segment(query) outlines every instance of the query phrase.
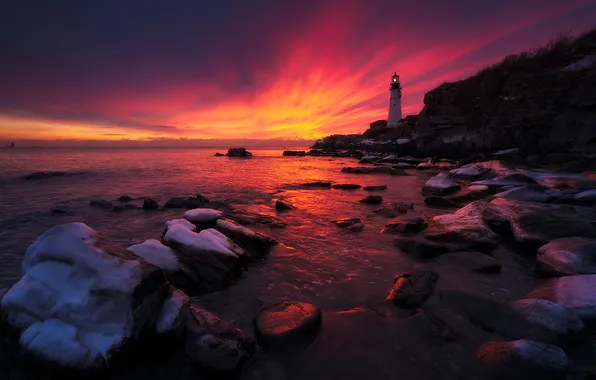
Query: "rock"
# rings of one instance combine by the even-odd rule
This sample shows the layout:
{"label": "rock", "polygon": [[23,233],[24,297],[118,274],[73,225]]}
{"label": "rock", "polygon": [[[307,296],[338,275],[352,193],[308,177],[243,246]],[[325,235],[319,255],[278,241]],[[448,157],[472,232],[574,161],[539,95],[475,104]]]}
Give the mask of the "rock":
{"label": "rock", "polygon": [[186,331],[184,345],[184,354],[202,368],[217,372],[232,372],[240,367],[242,363],[252,356],[257,348],[253,339],[248,336],[231,323],[222,320],[218,317],[196,306],[191,306],[186,321]]}
{"label": "rock", "polygon": [[591,189],[579,193],[574,195],[572,199],[573,203],[574,204],[588,206],[592,206],[596,205],[596,189]]}
{"label": "rock", "polygon": [[186,199],[184,198],[179,197],[175,197],[169,199],[164,206],[166,208],[184,208],[186,203]]}
{"label": "rock", "polygon": [[162,235],[165,235],[172,227],[177,225],[187,229],[194,232],[196,231],[196,225],[192,223],[185,219],[172,219],[174,220],[166,221],[166,222],[164,226],[164,230]]}
{"label": "rock", "polygon": [[104,200],[91,200],[90,202],[90,206],[94,208],[97,208],[107,210],[111,210],[113,209],[113,205],[112,202]]}
{"label": "rock", "polygon": [[454,202],[459,203],[468,203],[472,201],[479,200],[488,197],[491,193],[490,189],[485,185],[472,185],[460,191],[454,195],[449,198],[448,199]]}
{"label": "rock", "polygon": [[455,246],[460,250],[466,250],[470,249],[484,251],[495,248],[500,243],[500,238],[480,216],[470,215],[463,215],[455,213],[433,217],[433,220],[425,234],[428,239],[440,243],[445,243]]}
{"label": "rock", "polygon": [[374,156],[364,156],[357,162],[360,164],[372,164],[376,162],[379,158],[380,157]]}
{"label": "rock", "polygon": [[251,157],[252,155],[252,153],[247,151],[245,148],[230,148],[228,151],[227,156],[230,157]]}
{"label": "rock", "polygon": [[416,168],[416,165],[413,164],[400,162],[393,165],[392,164],[392,168],[401,170],[414,169]]}
{"label": "rock", "polygon": [[385,224],[385,227],[382,231],[382,233],[390,233],[394,234],[401,233],[414,233],[419,232],[427,228],[427,224],[425,220],[419,217],[415,216],[402,215],[402,216],[397,217],[390,220]]}
{"label": "rock", "polygon": [[371,167],[343,167],[340,172],[355,174],[372,174],[373,172],[373,168]]}
{"label": "rock", "polygon": [[10,289],[1,301],[1,308],[8,322],[15,328],[20,330],[20,346],[26,352],[37,358],[71,369],[90,371],[105,369],[115,353],[126,346],[133,345],[143,332],[153,327],[168,292],[165,278],[158,268],[136,258],[131,252],[106,250],[107,243],[100,238],[97,233],[83,223],[71,223],[53,227],[38,238],[27,250],[22,265],[24,277]]}
{"label": "rock", "polygon": [[352,231],[353,232],[358,232],[363,230],[364,229],[364,225],[361,223],[355,223],[349,226],[348,225],[348,230]]}
{"label": "rock", "polygon": [[414,204],[406,202],[393,202],[389,204],[380,208],[374,209],[373,212],[382,216],[390,218],[394,218],[400,216],[400,215],[408,212],[408,210],[413,209]]}
{"label": "rock", "polygon": [[111,210],[111,211],[115,212],[119,212],[127,210],[131,210],[138,209],[139,207],[132,204],[125,204],[123,205],[114,205]]}
{"label": "rock", "polygon": [[223,218],[223,212],[217,210],[206,208],[198,208],[189,210],[184,213],[184,219],[185,219],[194,224],[213,223],[219,219]]}
{"label": "rock", "polygon": [[291,210],[295,208],[291,203],[283,199],[277,199],[275,205],[275,209],[279,211],[287,210]]}
{"label": "rock", "polygon": [[422,259],[429,259],[454,250],[454,248],[446,244],[440,244],[427,239],[421,236],[400,236],[393,241],[394,245],[406,253],[414,257]]}
{"label": "rock", "polygon": [[121,202],[129,202],[133,200],[133,198],[127,195],[122,195],[124,196],[119,197],[117,200]]}
{"label": "rock", "polygon": [[578,316],[588,327],[593,329],[596,324],[596,296],[593,290],[596,286],[596,275],[575,275],[551,279],[535,288],[530,293],[528,297],[548,300],[564,306]]}
{"label": "rock", "polygon": [[225,154],[217,152],[213,155],[216,157],[221,157],[225,156]]}
{"label": "rock", "polygon": [[[223,276],[202,276],[205,272],[210,272],[211,268],[196,268],[203,264],[200,263],[201,258],[188,257],[154,239],[149,239],[142,243],[131,246],[128,250],[149,263],[161,269],[169,282],[174,286],[193,296],[210,291],[219,289],[227,280],[226,278],[228,270],[224,269]],[[191,264],[193,271],[185,264],[192,260],[194,260]],[[215,281],[203,281],[211,278],[215,278]]]}
{"label": "rock", "polygon": [[249,252],[251,257],[259,258],[265,256],[273,246],[277,244],[277,241],[272,237],[254,231],[248,228],[239,225],[229,220],[223,219],[219,219],[216,223],[215,229],[231,239],[234,242]]}
{"label": "rock", "polygon": [[346,190],[356,190],[361,188],[363,186],[356,184],[335,184],[331,186],[333,189]]}
{"label": "rock", "polygon": [[509,342],[490,342],[483,345],[478,349],[477,355],[479,360],[486,368],[488,372],[488,379],[535,380],[564,380],[566,371],[569,364],[565,352],[557,346],[546,344],[528,340],[517,340]]}
{"label": "rock", "polygon": [[493,231],[500,233],[511,233],[510,228],[510,221],[515,212],[509,208],[503,207],[498,204],[491,203],[481,200],[470,203],[457,211],[453,214],[463,217],[480,217]]}
{"label": "rock", "polygon": [[246,252],[227,236],[216,230],[212,229],[206,229],[196,233],[192,231],[180,224],[175,224],[168,229],[163,238],[164,244],[190,255],[201,255],[206,256],[211,255],[215,257],[220,261],[224,263],[234,263],[246,256]]}
{"label": "rock", "polygon": [[473,185],[485,185],[491,188],[496,188],[505,186],[524,187],[522,186],[538,185],[537,181],[530,177],[519,173],[514,173],[497,177],[492,179],[473,182]]}
{"label": "rock", "polygon": [[301,188],[310,189],[330,189],[332,184],[331,183],[331,182],[320,181],[316,181],[316,182],[305,183],[300,185]]}
{"label": "rock", "polygon": [[461,188],[459,184],[456,183],[450,179],[447,173],[441,173],[436,176],[429,179],[423,187],[422,190],[422,195],[428,196],[429,195],[438,195],[436,196],[448,195],[455,192]]}
{"label": "rock", "polygon": [[439,196],[429,196],[424,199],[425,204],[432,207],[449,208],[459,208],[460,206],[459,204],[450,199],[441,197]]}
{"label": "rock", "polygon": [[263,224],[268,226],[271,228],[282,228],[286,226],[282,219],[275,216],[262,214],[254,212],[243,210],[233,210],[225,213],[226,218],[232,220],[237,223],[246,225],[259,224]]}
{"label": "rock", "polygon": [[187,209],[206,208],[207,208],[207,205],[211,203],[210,202],[207,198],[199,194],[200,195],[198,195],[194,197],[190,197],[185,200],[184,205]]}
{"label": "rock", "polygon": [[544,274],[552,276],[581,275],[579,274],[596,274],[596,239],[592,239],[579,237],[572,237],[570,238],[561,238],[553,240],[547,244],[538,249],[538,253],[537,268]]}
{"label": "rock", "polygon": [[375,195],[370,195],[364,198],[359,201],[360,203],[373,204],[377,205],[382,203],[383,202],[383,198],[381,196]]}
{"label": "rock", "polygon": [[344,219],[340,219],[334,220],[332,222],[341,228],[347,228],[355,224],[361,224],[361,220],[358,218],[348,218]]}
{"label": "rock", "polygon": [[412,272],[399,274],[393,279],[394,284],[389,293],[387,300],[391,301],[399,307],[408,308],[417,308],[423,305],[424,303],[433,292],[437,281],[440,275],[434,270],[418,270]]}
{"label": "rock", "polygon": [[306,152],[304,151],[292,151],[288,150],[283,152],[283,156],[306,156]]}
{"label": "rock", "polygon": [[452,265],[464,268],[474,272],[483,273],[499,273],[502,268],[502,264],[491,256],[479,252],[463,251],[447,253],[436,258],[437,262],[444,264]]}
{"label": "rock", "polygon": [[378,185],[376,186],[367,186],[363,187],[363,190],[368,191],[382,191],[387,189],[388,188],[387,185]]}
{"label": "rock", "polygon": [[297,302],[283,302],[263,308],[259,313],[254,320],[255,335],[260,345],[267,349],[277,352],[306,346],[315,338],[321,326],[322,316],[320,309],[312,304]]}
{"label": "rock", "polygon": [[64,206],[56,206],[50,211],[54,214],[65,214],[69,215],[73,213],[71,211],[68,207]]}
{"label": "rock", "polygon": [[538,202],[547,203],[556,200],[562,196],[562,191],[554,189],[549,189],[540,185],[529,186],[515,187],[495,195],[496,198],[501,198],[517,200]]}
{"label": "rock", "polygon": [[382,174],[394,174],[392,168],[388,166],[376,166],[372,168],[370,168],[371,172],[371,173]]}
{"label": "rock", "polygon": [[144,199],[142,208],[145,210],[155,210],[159,208],[159,204],[155,201],[153,199],[147,198],[148,199]]}
{"label": "rock", "polygon": [[416,166],[416,170],[428,170],[434,168],[434,166],[433,164],[428,162],[423,162],[425,163],[420,163]]}
{"label": "rock", "polygon": [[474,180],[480,176],[483,173],[478,170],[472,167],[464,167],[466,168],[461,168],[450,170],[449,174],[453,179],[466,180]]}
{"label": "rock", "polygon": [[399,163],[401,159],[395,156],[391,155],[391,156],[384,157],[378,160],[377,163]]}
{"label": "rock", "polygon": [[391,167],[389,173],[392,175],[405,176],[409,176],[410,174],[401,169],[393,167]]}
{"label": "rock", "polygon": [[186,320],[191,303],[190,298],[182,291],[171,286],[169,288],[169,294],[162,306],[157,317],[155,325],[155,332],[160,336],[164,338],[177,340],[182,337],[185,331]]}
{"label": "rock", "polygon": [[596,228],[588,221],[582,218],[571,209],[562,208],[558,209],[552,208],[532,208],[514,214],[511,218],[512,231],[517,242],[533,248],[537,248],[557,238],[570,237],[587,237],[596,238]]}
{"label": "rock", "polygon": [[[547,300],[537,299],[522,299],[512,303],[513,309],[522,315],[532,325],[539,326],[545,330],[543,341],[547,343],[560,344],[566,344],[580,340],[583,336],[584,332],[584,324],[574,313],[563,306]],[[536,336],[534,339],[540,339]]]}
{"label": "rock", "polygon": [[82,174],[80,173],[73,173],[57,171],[52,171],[54,172],[35,172],[21,177],[21,179],[28,180],[40,180],[49,178],[71,176],[77,174]]}

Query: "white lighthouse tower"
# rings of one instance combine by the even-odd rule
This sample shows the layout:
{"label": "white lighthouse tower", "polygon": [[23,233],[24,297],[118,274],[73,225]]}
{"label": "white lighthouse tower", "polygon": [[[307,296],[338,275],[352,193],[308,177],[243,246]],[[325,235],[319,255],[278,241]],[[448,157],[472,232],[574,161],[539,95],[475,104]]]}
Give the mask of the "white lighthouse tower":
{"label": "white lighthouse tower", "polygon": [[398,122],[402,119],[402,114],[401,99],[402,95],[400,82],[398,74],[394,73],[391,78],[390,87],[390,99],[388,116],[387,123],[387,127],[396,127]]}

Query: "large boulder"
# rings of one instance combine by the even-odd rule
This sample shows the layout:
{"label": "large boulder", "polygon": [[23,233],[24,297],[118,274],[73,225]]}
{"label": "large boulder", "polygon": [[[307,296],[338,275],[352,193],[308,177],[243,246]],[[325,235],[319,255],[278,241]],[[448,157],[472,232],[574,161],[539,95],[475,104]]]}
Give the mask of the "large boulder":
{"label": "large boulder", "polygon": [[221,319],[215,315],[195,306],[191,306],[186,319],[184,349],[185,355],[202,368],[217,373],[228,373],[236,370],[249,358],[254,354],[256,347],[255,341],[232,324]]}
{"label": "large boulder", "polygon": [[571,208],[554,208],[546,207],[544,208],[534,207],[532,208],[523,210],[514,214],[511,218],[512,231],[517,242],[533,248],[537,248],[557,238],[570,237],[585,237],[596,238],[596,228],[587,220],[581,217]]}
{"label": "large boulder", "polygon": [[246,250],[250,256],[256,258],[265,256],[273,246],[277,244],[276,239],[261,233],[256,232],[243,226],[237,224],[230,220],[224,219],[220,219],[216,221],[215,229],[231,239],[235,243]]}
{"label": "large boulder", "polygon": [[530,292],[529,297],[549,300],[559,304],[567,308],[576,314],[589,327],[593,328],[596,323],[596,294],[594,290],[596,287],[596,275],[576,275],[574,276],[569,276],[552,279],[538,286]]}
{"label": "large boulder", "polygon": [[472,185],[460,191],[449,198],[448,199],[454,202],[459,203],[466,203],[482,199],[488,197],[491,193],[490,189],[485,185]]}
{"label": "large boulder", "polygon": [[461,168],[450,170],[449,174],[453,179],[468,180],[473,180],[479,177],[482,173],[482,172],[472,167],[464,167],[466,168]]}
{"label": "large boulder", "polygon": [[115,250],[93,230],[83,223],[71,223],[53,227],[38,238],[27,250],[22,266],[23,276],[2,299],[1,308],[9,324],[20,331],[20,345],[24,351],[46,362],[54,363],[61,367],[83,370],[101,369],[108,365],[115,354],[139,339],[148,331],[153,331],[156,321],[168,292],[166,280],[161,270],[128,252]]}
{"label": "large boulder", "polygon": [[361,203],[377,205],[382,203],[383,202],[383,198],[381,196],[377,195],[369,195],[359,201]]}
{"label": "large boulder", "polygon": [[479,217],[496,232],[502,233],[505,232],[510,232],[511,217],[516,213],[512,209],[495,204],[492,202],[487,202],[482,200],[478,200],[470,203],[464,207],[456,211],[454,214],[462,217]]}
{"label": "large boulder", "polygon": [[397,306],[405,308],[417,308],[423,305],[433,292],[435,288],[436,283],[439,278],[439,274],[433,270],[418,270],[413,272],[397,274],[394,278],[392,287],[387,298]]}
{"label": "large boulder", "polygon": [[559,276],[585,274],[596,274],[596,239],[577,237],[556,239],[539,248],[537,266],[540,271],[546,275]]}
{"label": "large boulder", "polygon": [[321,326],[322,318],[321,310],[316,305],[300,302],[283,302],[264,307],[254,319],[255,334],[260,344],[267,349],[274,351],[293,349],[305,346],[313,340]]}
{"label": "large boulder", "polygon": [[422,194],[426,196],[431,195],[438,195],[436,196],[448,195],[457,191],[462,187],[451,179],[447,173],[439,173],[437,176],[430,178],[422,188]]}
{"label": "large boulder", "polygon": [[426,233],[426,237],[431,240],[440,243],[446,243],[455,246],[460,250],[467,250],[469,249],[482,251],[494,248],[500,243],[500,236],[492,230],[490,226],[485,222],[481,216],[471,215],[462,215],[457,213],[435,216]]}
{"label": "large boulder", "polygon": [[223,218],[223,212],[217,210],[206,208],[197,208],[186,211],[183,218],[194,224],[198,224],[213,223],[219,219]]}
{"label": "large boulder", "polygon": [[524,201],[541,202],[546,203],[551,202],[563,196],[562,191],[541,186],[534,185],[532,186],[527,186],[515,187],[499,193],[494,196],[497,198],[504,198]]}
{"label": "large boulder", "polygon": [[564,380],[569,363],[568,359],[564,351],[560,347],[528,340],[518,340],[509,342],[490,342],[483,345],[478,349],[477,355],[479,360],[485,367],[487,371],[487,379],[496,380],[504,379],[519,380]]}

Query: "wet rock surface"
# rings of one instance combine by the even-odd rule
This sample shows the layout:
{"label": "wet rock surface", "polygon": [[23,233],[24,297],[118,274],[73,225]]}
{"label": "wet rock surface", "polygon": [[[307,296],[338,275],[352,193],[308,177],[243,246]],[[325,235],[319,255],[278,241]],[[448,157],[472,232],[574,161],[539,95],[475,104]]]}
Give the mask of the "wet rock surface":
{"label": "wet rock surface", "polygon": [[429,259],[451,251],[455,251],[456,247],[445,244],[441,244],[428,239],[423,236],[400,236],[394,240],[393,244],[402,251],[416,258]]}
{"label": "wet rock surface", "polygon": [[303,348],[312,342],[321,326],[322,318],[322,314],[319,308],[312,304],[300,302],[290,302],[286,301],[263,308],[255,318],[254,323],[255,334],[260,345],[270,350],[277,351],[295,350]]}
{"label": "wet rock surface", "polygon": [[377,185],[373,186],[367,186],[363,187],[363,190],[368,191],[382,191],[387,189],[387,185]]}
{"label": "wet rock surface", "polygon": [[433,293],[436,283],[439,278],[439,274],[435,271],[431,270],[419,270],[415,271],[396,275],[394,279],[394,284],[391,289],[387,298],[397,306],[405,308],[416,308],[421,306],[428,298]]}
{"label": "wet rock surface", "polygon": [[553,240],[547,244],[539,248],[538,253],[537,266],[540,271],[546,275],[557,276],[588,274],[596,274],[596,239],[574,237],[572,238],[562,238]]}
{"label": "wet rock surface", "polygon": [[333,189],[344,190],[356,190],[361,188],[363,186],[356,184],[335,184],[331,186]]}
{"label": "wet rock surface", "polygon": [[450,179],[448,174],[444,173],[441,173],[436,176],[429,179],[426,183],[422,189],[422,194],[427,196],[432,195],[438,196],[447,195],[451,194],[457,191],[461,188],[459,184]]}
{"label": "wet rock surface", "polygon": [[502,263],[490,256],[480,252],[466,251],[460,251],[458,252],[447,253],[437,257],[436,261],[443,264],[459,266],[460,267],[465,268],[471,271],[481,273],[500,273],[502,269]]}
{"label": "wet rock surface", "polygon": [[275,203],[275,209],[280,211],[291,210],[295,208],[296,207],[289,202],[289,201],[282,199],[277,199]]}
{"label": "wet rock surface", "polygon": [[432,207],[447,208],[459,208],[460,204],[448,198],[441,197],[439,196],[429,196],[424,199],[425,204]]}
{"label": "wet rock surface", "polygon": [[226,155],[229,157],[251,157],[252,155],[252,153],[247,151],[245,148],[230,148],[227,153]]}
{"label": "wet rock surface", "polygon": [[375,195],[370,195],[360,200],[360,201],[358,202],[367,204],[376,205],[381,204],[383,202],[383,198],[381,196]]}
{"label": "wet rock surface", "polygon": [[426,221],[422,218],[418,216],[413,216],[403,215],[396,218],[391,219],[385,224],[385,228],[383,229],[383,233],[390,233],[394,234],[401,233],[414,233],[419,232],[425,229],[427,225]]}
{"label": "wet rock surface", "polygon": [[159,209],[159,204],[155,201],[152,199],[144,199],[142,208],[145,210],[154,210]]}

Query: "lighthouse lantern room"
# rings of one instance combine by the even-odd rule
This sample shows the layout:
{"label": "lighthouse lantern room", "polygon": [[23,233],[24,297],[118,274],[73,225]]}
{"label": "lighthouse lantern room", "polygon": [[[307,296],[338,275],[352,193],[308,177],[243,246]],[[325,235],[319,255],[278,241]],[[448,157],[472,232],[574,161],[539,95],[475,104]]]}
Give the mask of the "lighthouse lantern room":
{"label": "lighthouse lantern room", "polygon": [[399,77],[396,72],[391,76],[390,89],[390,99],[388,116],[387,123],[387,127],[396,127],[398,123],[402,118],[402,111],[401,104],[402,90]]}

